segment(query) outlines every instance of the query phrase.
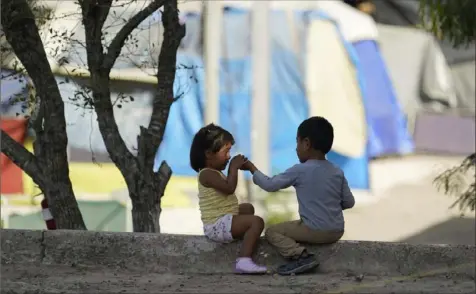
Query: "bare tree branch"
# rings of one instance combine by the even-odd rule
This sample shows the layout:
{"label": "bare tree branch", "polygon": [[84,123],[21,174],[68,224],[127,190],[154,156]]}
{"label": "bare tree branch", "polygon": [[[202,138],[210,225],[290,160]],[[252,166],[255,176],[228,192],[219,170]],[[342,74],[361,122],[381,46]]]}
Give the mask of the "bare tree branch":
{"label": "bare tree branch", "polygon": [[[119,168],[122,172],[130,168],[134,168],[135,161],[134,157],[127,147],[119,132],[119,129],[114,117],[113,105],[111,100],[110,85],[109,87],[110,79],[109,75],[111,68],[106,68],[102,65],[104,58],[102,39],[102,27],[104,24],[103,20],[107,17],[112,0],[102,0],[102,4],[98,4],[89,0],[82,0],[81,5],[86,37],[87,61],[91,75],[90,80],[90,84],[93,94],[94,106],[98,119],[98,125],[107,150],[112,160]],[[98,5],[104,5],[109,4],[109,8],[99,8]],[[123,174],[125,178],[129,175]]]}
{"label": "bare tree branch", "polygon": [[[474,153],[465,158],[465,160],[459,165],[446,170],[433,180],[436,185],[438,190],[443,190],[447,194],[457,196],[457,199],[451,207],[452,208],[459,204],[460,210],[465,210],[468,206],[473,212],[476,208],[476,192],[475,190],[476,186],[474,181],[476,169],[476,154]],[[469,180],[473,183],[468,184]]]}
{"label": "bare tree branch", "polygon": [[[84,28],[85,26],[86,41],[88,64],[90,71],[97,70],[101,70],[101,64],[104,56],[102,44],[102,30],[104,23],[107,18],[113,0],[101,0],[97,1],[87,0],[81,0],[80,4],[82,11],[82,17]],[[110,69],[106,71],[109,73]]]}
{"label": "bare tree branch", "polygon": [[44,187],[45,181],[43,174],[39,166],[35,156],[12,138],[4,131],[2,129],[1,134],[1,152],[5,154],[10,160],[28,174],[33,180],[37,184],[41,187]]}
{"label": "bare tree branch", "polygon": [[174,100],[173,88],[176,71],[176,57],[178,48],[186,32],[185,25],[180,24],[179,19],[179,13],[177,5],[177,0],[170,0],[164,4],[164,11],[162,15],[162,21],[164,28],[163,40],[159,57],[159,64],[157,74],[158,83],[156,92],[153,103],[153,109],[150,122],[147,129],[142,127],[138,145],[139,152],[138,155],[139,165],[146,170],[153,168],[153,161],[152,159],[157,151],[162,140],[169,114],[170,108]]}
{"label": "bare tree branch", "polygon": [[[64,171],[69,171],[68,166],[66,150],[67,148],[66,125],[64,114],[64,106],[60,92],[54,76],[51,70],[43,44],[40,37],[33,13],[25,0],[3,0],[1,7],[1,21],[6,38],[17,56],[27,71],[35,86],[36,92],[40,99],[40,108],[45,115],[43,119],[42,129],[40,129],[41,121],[37,125],[37,136],[43,137],[48,144],[48,148],[42,148],[43,155],[45,155],[45,160],[51,160],[56,157],[55,164],[48,166],[51,168]],[[54,174],[63,177],[68,177],[68,174]],[[57,136],[58,133],[64,134],[64,136]]]}
{"label": "bare tree branch", "polygon": [[153,0],[147,7],[140,11],[131,18],[122,28],[116,35],[109,46],[108,51],[104,59],[102,67],[108,69],[112,68],[116,60],[120,54],[126,40],[135,28],[150,15],[157,10],[167,2],[167,0]]}

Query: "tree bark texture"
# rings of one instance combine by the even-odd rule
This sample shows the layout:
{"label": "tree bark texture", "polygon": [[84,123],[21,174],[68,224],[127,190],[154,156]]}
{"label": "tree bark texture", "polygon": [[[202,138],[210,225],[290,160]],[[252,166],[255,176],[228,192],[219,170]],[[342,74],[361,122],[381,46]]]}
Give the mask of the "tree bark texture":
{"label": "tree bark texture", "polygon": [[[166,162],[162,162],[158,172],[153,172],[154,159],[163,137],[170,108],[174,100],[173,91],[173,85],[175,77],[176,56],[181,40],[185,35],[185,27],[179,23],[177,4],[177,0],[154,0],[146,7],[130,19],[116,35],[105,53],[101,42],[103,25],[109,11],[112,0],[82,0],[80,3],[83,15],[83,22],[86,34],[86,46],[88,54],[88,65],[91,75],[91,84],[95,108],[98,118],[98,125],[107,150],[112,160],[121,172],[126,182],[133,207],[132,211],[133,227],[135,232],[161,232],[159,223],[161,198],[172,173]],[[148,128],[141,127],[138,139],[138,149],[137,156],[133,155],[127,147],[119,132],[117,124],[114,118],[113,107],[110,95],[110,72],[123,47],[125,41],[137,26],[161,6],[165,6],[162,18],[164,29],[164,38],[159,58],[159,66],[157,74],[158,81],[156,93],[154,98],[152,115]]]}
{"label": "tree bark texture", "polygon": [[34,155],[19,144],[15,144],[9,136],[2,131],[2,151],[16,164],[32,177],[35,183],[39,185],[47,200],[54,218],[59,229],[86,229],[82,216],[77,204],[69,177],[69,169],[67,157],[67,143],[66,124],[64,114],[64,105],[55,79],[48,62],[44,47],[38,32],[33,13],[25,0],[2,0],[1,9],[1,23],[7,40],[18,58],[24,66],[33,82],[40,101],[39,115],[32,124],[36,134],[36,139],[34,143]]}

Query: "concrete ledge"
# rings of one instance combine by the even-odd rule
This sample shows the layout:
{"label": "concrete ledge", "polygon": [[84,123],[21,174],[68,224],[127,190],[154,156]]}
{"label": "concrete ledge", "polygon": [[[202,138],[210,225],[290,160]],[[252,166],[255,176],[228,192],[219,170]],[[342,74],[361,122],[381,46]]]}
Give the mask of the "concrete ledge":
{"label": "concrete ledge", "polygon": [[2,264],[19,263],[40,263],[43,255],[43,231],[19,230],[7,230],[1,229],[1,262]]}
{"label": "concrete ledge", "polygon": [[[201,274],[232,273],[234,261],[240,246],[239,242],[226,245],[215,244],[200,236],[137,233],[122,233],[83,231],[43,231],[13,230],[1,229],[2,263],[39,263],[57,265],[83,266],[117,268],[140,272]],[[399,243],[352,241],[342,241],[332,245],[310,246],[310,250],[318,255],[321,261],[320,272],[336,272],[359,273],[378,275],[406,275],[437,270],[452,273],[462,273],[475,277],[475,246],[425,245],[414,245]],[[257,259],[273,268],[284,262],[272,247],[263,240],[257,251]]]}

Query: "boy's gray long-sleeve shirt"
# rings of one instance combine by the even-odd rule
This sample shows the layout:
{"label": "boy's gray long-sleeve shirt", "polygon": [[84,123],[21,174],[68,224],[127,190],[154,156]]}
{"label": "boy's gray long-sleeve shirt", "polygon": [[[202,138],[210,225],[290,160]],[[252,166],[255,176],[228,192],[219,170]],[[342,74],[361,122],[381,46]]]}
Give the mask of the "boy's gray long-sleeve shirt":
{"label": "boy's gray long-sleeve shirt", "polygon": [[344,221],[343,210],[354,207],[355,201],[342,170],[326,160],[309,160],[304,163],[295,165],[284,172],[273,177],[268,177],[258,170],[253,175],[253,182],[265,191],[273,192],[293,186],[296,190],[299,207],[299,213],[301,218],[305,225],[314,230],[333,231],[344,231]]}

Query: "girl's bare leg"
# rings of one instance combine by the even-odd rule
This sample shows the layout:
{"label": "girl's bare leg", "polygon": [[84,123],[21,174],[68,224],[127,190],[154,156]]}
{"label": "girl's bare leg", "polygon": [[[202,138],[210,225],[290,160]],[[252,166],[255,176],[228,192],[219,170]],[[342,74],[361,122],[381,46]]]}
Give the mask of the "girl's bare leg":
{"label": "girl's bare leg", "polygon": [[255,211],[254,206],[250,203],[243,203],[239,205],[239,215],[254,215]]}
{"label": "girl's bare leg", "polygon": [[241,255],[243,257],[251,257],[257,243],[264,228],[264,222],[262,218],[258,216],[250,215],[240,215],[236,216],[233,216],[231,232],[234,239],[243,238],[243,242],[242,246]]}
{"label": "girl's bare leg", "polygon": [[264,227],[264,222],[262,218],[254,215],[234,215],[232,221],[232,227],[231,231],[233,238],[240,239],[238,238],[243,238],[243,240],[240,257],[237,261],[236,270],[239,273],[265,273],[268,269],[265,267],[256,265],[251,258]]}

